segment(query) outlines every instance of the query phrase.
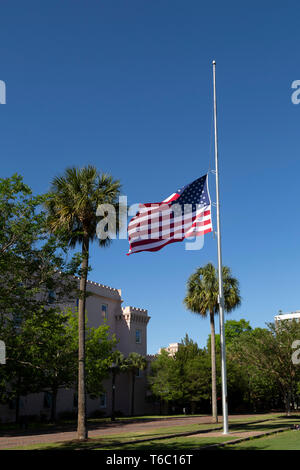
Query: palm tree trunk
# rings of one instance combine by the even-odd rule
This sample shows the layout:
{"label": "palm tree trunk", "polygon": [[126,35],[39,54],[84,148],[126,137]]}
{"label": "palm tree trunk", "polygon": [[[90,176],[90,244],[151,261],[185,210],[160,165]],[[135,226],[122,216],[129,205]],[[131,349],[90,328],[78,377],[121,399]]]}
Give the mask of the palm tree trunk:
{"label": "palm tree trunk", "polygon": [[114,370],[112,373],[112,408],[111,417],[111,421],[115,421],[115,387],[116,377],[116,373]]}
{"label": "palm tree trunk", "polygon": [[135,387],[135,371],[132,371],[132,385],[131,402],[131,416],[134,416],[134,403]]}
{"label": "palm tree trunk", "polygon": [[87,439],[88,435],[86,421],[86,398],[85,375],[85,315],[86,293],[86,288],[89,254],[89,239],[87,235],[84,235],[82,246],[82,257],[80,285],[80,295],[78,313],[79,347],[78,358],[79,365],[78,366],[78,425],[77,432],[79,441]]}
{"label": "palm tree trunk", "polygon": [[214,422],[216,423],[218,422],[217,403],[216,377],[216,365],[215,344],[215,329],[214,316],[214,312],[210,312],[210,316],[211,338],[211,362],[212,384],[212,414]]}

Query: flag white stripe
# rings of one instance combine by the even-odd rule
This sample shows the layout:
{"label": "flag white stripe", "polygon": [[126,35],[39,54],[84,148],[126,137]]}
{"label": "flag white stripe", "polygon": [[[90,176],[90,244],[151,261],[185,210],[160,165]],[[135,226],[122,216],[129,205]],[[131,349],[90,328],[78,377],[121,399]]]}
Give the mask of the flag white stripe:
{"label": "flag white stripe", "polygon": [[[198,218],[197,216],[189,219],[182,225],[178,220],[178,225],[174,227],[170,227],[169,221],[166,221],[166,223],[161,225],[159,223],[151,224],[150,229],[150,233],[148,237],[148,226],[142,227],[140,231],[134,230],[129,231],[129,242],[138,239],[138,238],[143,239],[140,235],[146,232],[144,239],[164,237],[162,236],[167,235],[171,236],[172,232],[184,232],[191,229],[191,226],[195,226],[200,223],[204,222],[211,219],[210,215],[206,215],[208,216]],[[132,233],[137,235],[137,237],[131,236]],[[157,236],[154,235],[157,234]]]}
{"label": "flag white stripe", "polygon": [[[138,216],[130,221],[128,227],[128,231],[129,235],[133,231],[134,231],[136,226],[147,226],[151,223],[151,219],[154,218],[153,215],[148,215],[140,217]],[[180,222],[181,221],[186,217],[197,217],[201,215],[204,211],[210,210],[210,206],[205,206],[204,208],[198,209],[195,211],[191,213],[184,214],[182,218],[182,216],[175,217],[177,218],[172,219],[172,223]],[[166,217],[166,214],[161,213],[163,217]],[[144,222],[148,222],[144,224],[141,223]],[[168,212],[171,214],[172,212],[173,211]],[[159,215],[160,213],[161,212],[156,213]],[[152,223],[155,224],[155,222]]]}
{"label": "flag white stripe", "polygon": [[171,200],[177,193],[172,193],[174,194],[171,194],[168,198],[163,201],[163,202],[167,202]]}
{"label": "flag white stripe", "polygon": [[[133,253],[138,251],[142,251],[148,249],[155,248],[162,245],[170,243],[171,240],[177,240],[174,238],[168,238],[170,239],[162,240],[157,242],[151,243],[146,243],[142,245],[135,246],[131,246],[131,248],[128,253]],[[195,236],[199,236],[203,235],[206,230],[211,229],[212,229],[212,225],[211,224],[204,227],[201,231],[197,231],[197,233],[189,236],[193,237]],[[188,238],[187,234],[182,238]]]}

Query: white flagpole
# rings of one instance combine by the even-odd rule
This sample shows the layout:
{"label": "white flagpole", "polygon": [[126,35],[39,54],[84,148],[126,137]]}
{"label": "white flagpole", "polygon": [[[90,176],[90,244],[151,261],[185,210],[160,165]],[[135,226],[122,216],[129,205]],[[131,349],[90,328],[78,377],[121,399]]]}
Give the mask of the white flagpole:
{"label": "white flagpole", "polygon": [[216,185],[216,198],[217,220],[217,235],[218,257],[218,270],[219,292],[219,305],[220,327],[221,357],[222,392],[223,429],[223,434],[228,434],[228,414],[227,391],[226,362],[225,334],[224,323],[224,301],[223,284],[222,261],[221,239],[220,216],[219,187],[218,151],[217,119],[216,87],[216,61],[213,61],[213,81],[214,103],[214,127],[215,149],[215,163]]}

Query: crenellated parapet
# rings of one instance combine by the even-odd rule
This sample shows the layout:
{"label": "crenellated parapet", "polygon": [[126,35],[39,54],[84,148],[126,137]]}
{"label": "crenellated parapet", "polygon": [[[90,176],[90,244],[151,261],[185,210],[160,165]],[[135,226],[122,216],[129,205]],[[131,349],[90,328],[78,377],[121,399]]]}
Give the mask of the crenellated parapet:
{"label": "crenellated parapet", "polygon": [[134,323],[140,323],[145,324],[147,325],[150,319],[148,315],[148,310],[130,306],[125,306],[127,307],[122,308],[122,312],[127,322]]}
{"label": "crenellated parapet", "polygon": [[[103,284],[88,280],[87,281],[87,291],[93,294],[98,295],[109,298],[119,300],[122,302],[121,296],[122,294],[121,289],[114,288]],[[81,281],[79,277],[75,276],[75,278],[79,281]]]}

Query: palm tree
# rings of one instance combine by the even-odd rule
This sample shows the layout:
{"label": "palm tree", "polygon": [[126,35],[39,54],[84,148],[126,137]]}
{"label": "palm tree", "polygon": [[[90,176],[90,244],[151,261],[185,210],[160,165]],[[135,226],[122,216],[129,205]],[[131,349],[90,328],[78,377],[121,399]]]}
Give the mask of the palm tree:
{"label": "palm tree", "polygon": [[126,360],[127,364],[128,371],[130,372],[131,376],[131,382],[132,386],[131,393],[131,410],[130,415],[134,417],[134,411],[135,389],[135,379],[139,371],[145,369],[147,365],[147,362],[145,357],[135,352],[131,352],[133,353],[130,353]]}
{"label": "palm tree", "polygon": [[[215,328],[214,315],[218,313],[219,309],[218,296],[219,298],[218,279],[217,272],[213,264],[209,263],[206,266],[198,268],[195,273],[190,276],[187,283],[187,292],[184,303],[188,310],[194,313],[199,314],[203,317],[210,316],[211,340],[211,360],[212,382],[212,415],[215,422],[218,422],[217,405],[216,378],[215,334]],[[241,302],[238,280],[232,277],[230,269],[224,265],[222,269],[223,275],[223,283],[225,311],[229,312],[239,306]]]}
{"label": "palm tree", "polygon": [[[90,165],[82,168],[71,167],[66,169],[63,176],[58,176],[53,179],[45,206],[48,213],[48,226],[50,231],[65,240],[71,248],[80,243],[82,253],[80,279],[80,294],[78,310],[79,347],[78,356],[78,437],[81,441],[87,438],[86,411],[85,370],[85,316],[86,288],[89,258],[89,243],[96,239],[96,229],[99,219],[96,215],[97,207],[102,204],[116,205],[120,190],[120,182],[109,175],[99,173],[95,167]],[[109,235],[106,239],[98,239],[100,246],[106,246],[110,241]]]}
{"label": "palm tree", "polygon": [[113,353],[112,357],[113,363],[111,366],[112,380],[112,402],[111,421],[115,421],[115,408],[116,380],[116,376],[121,373],[127,371],[127,363],[125,359],[123,354],[119,351],[117,350]]}

